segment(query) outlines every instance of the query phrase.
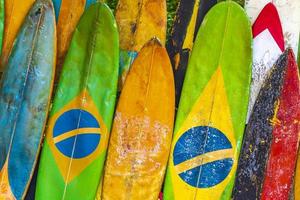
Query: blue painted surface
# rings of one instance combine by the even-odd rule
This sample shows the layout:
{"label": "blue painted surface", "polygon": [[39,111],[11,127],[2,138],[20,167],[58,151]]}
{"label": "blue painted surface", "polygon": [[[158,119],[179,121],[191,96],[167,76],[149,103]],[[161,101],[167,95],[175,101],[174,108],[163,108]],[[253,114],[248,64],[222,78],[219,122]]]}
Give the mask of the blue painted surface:
{"label": "blue painted surface", "polygon": [[58,20],[59,14],[62,1],[63,0],[52,0],[53,2],[55,12],[56,20],[57,22]]}
{"label": "blue painted surface", "polygon": [[[39,148],[47,115],[50,92],[51,92],[54,69],[55,32],[54,15],[52,5],[50,0],[37,0],[30,12],[19,32],[6,68],[4,72],[2,81],[0,87],[0,128],[1,132],[0,137],[0,169],[2,170],[5,161],[8,157],[8,173],[11,190],[17,199],[21,199],[24,195],[24,191],[28,184],[31,173],[32,174]],[[37,25],[40,19],[40,26]]]}
{"label": "blue painted surface", "polygon": [[[190,129],[183,134],[178,140],[175,146],[173,154],[173,158],[174,166],[201,155],[211,152],[228,149],[232,149],[232,146],[230,142],[222,132],[215,128],[204,126],[199,126]],[[206,188],[214,186],[218,184],[224,180],[228,175],[232,167],[234,159],[230,158],[221,159],[216,161],[204,164],[191,169],[185,169],[187,170],[179,175],[183,181],[194,187],[201,188]]]}
{"label": "blue painted surface", "polygon": [[[100,133],[96,133],[82,134],[79,132],[77,136],[73,136],[66,139],[55,144],[59,151],[70,158],[74,158],[79,159],[88,156],[94,152],[100,143],[101,136]],[[54,138],[61,135],[65,134],[67,132],[72,131],[77,129],[92,128],[100,128],[99,124],[95,117],[90,113],[86,111],[78,109],[74,109],[68,111],[64,113],[59,117],[55,123],[53,131],[53,136]],[[72,151],[74,147],[74,152]]]}

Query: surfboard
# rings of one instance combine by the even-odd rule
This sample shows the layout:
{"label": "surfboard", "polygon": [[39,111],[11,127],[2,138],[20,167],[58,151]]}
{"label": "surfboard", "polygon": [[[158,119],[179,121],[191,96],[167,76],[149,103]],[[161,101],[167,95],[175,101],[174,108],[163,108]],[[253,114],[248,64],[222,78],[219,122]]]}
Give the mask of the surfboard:
{"label": "surfboard", "polygon": [[5,21],[3,38],[2,49],[1,61],[0,72],[3,72],[5,67],[12,48],[13,47],[13,43],[16,37],[23,22],[23,21],[32,5],[35,0],[7,0],[9,1],[5,1],[4,5],[5,11],[4,10],[5,16]]}
{"label": "surfboard", "polygon": [[54,76],[56,55],[56,40],[55,17],[51,0],[37,0],[29,12],[23,23],[17,36],[0,84],[0,131],[0,199],[11,200],[17,200],[24,199],[28,186],[33,174],[47,117]]}
{"label": "surfboard", "polygon": [[262,9],[265,5],[271,2],[275,5],[278,11],[281,20],[286,47],[292,47],[293,50],[296,56],[298,53],[299,36],[300,30],[300,1],[298,0],[283,0],[279,1],[265,0],[246,0],[245,3],[245,9],[252,23],[255,20]]}
{"label": "surfboard", "polygon": [[300,129],[299,119],[300,117],[300,105],[296,103],[300,98],[300,90],[298,70],[294,54],[289,48],[278,60],[272,69],[260,92],[256,102],[245,133],[245,138],[242,151],[239,162],[233,195],[233,199],[288,199],[292,190],[294,173],[296,164],[298,143],[298,136]]}
{"label": "surfboard", "polygon": [[248,110],[247,121],[248,122],[250,116],[256,99],[262,85],[270,69],[285,49],[284,41],[284,37],[281,25],[281,21],[276,8],[274,4],[268,3],[262,10],[254,23],[252,27],[253,37],[253,55],[252,78]]}
{"label": "surfboard", "polygon": [[188,62],[193,45],[196,35],[205,15],[211,7],[217,3],[217,0],[180,0],[175,17],[174,22],[171,33],[170,39],[167,44],[167,48],[171,61],[174,73],[176,93],[176,107],[178,107],[180,96]]}
{"label": "surfboard", "polygon": [[67,199],[78,200],[94,200],[99,182],[102,175],[103,167],[106,155],[108,140],[114,113],[118,76],[119,52],[119,44],[117,26],[113,15],[109,8],[104,4],[100,3],[95,3],[89,7],[83,15],[74,33],[67,56],[65,61],[50,115],[46,132],[46,137],[41,156],[35,199],[40,200],[48,199],[55,200]]}
{"label": "surfboard", "polygon": [[166,167],[172,138],[175,107],[175,93],[173,73],[171,64],[166,50],[157,39],[153,39],[144,46],[135,60],[128,75],[119,100],[115,115],[114,123],[110,139],[104,177],[102,199],[129,199],[136,200],[144,199],[151,200],[157,200],[159,195],[164,177]]}
{"label": "surfboard", "polygon": [[156,0],[119,0],[116,10],[116,19],[120,35],[120,51],[119,88],[120,92],[126,79],[126,77],[132,63],[136,57],[141,48],[153,37],[157,37],[164,46],[166,40],[167,18],[166,1]]}
{"label": "surfboard", "polygon": [[57,25],[57,38],[58,42],[57,55],[58,58],[57,63],[56,78],[56,82],[58,81],[61,70],[64,60],[66,54],[70,44],[70,42],[72,38],[73,33],[85,9],[87,9],[91,4],[96,2],[98,0],[53,0],[56,15]]}
{"label": "surfboard", "polygon": [[247,16],[242,7],[232,1],[217,3],[206,15],[200,28],[193,48],[188,66],[176,119],[175,128],[168,167],[164,189],[164,199],[168,200],[172,199],[203,200],[230,199],[241,143],[243,136],[246,118],[251,75],[252,43],[251,27]]}

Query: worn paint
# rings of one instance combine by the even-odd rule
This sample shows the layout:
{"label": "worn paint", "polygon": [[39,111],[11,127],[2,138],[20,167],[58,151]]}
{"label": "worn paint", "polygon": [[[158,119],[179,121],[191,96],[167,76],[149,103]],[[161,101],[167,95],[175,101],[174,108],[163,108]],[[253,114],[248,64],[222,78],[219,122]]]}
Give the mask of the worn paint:
{"label": "worn paint", "polygon": [[[119,0],[116,10],[116,18],[120,35],[120,47],[121,51],[125,51],[121,56],[120,60],[125,62],[120,63],[120,79],[119,90],[121,90],[131,65],[137,54],[144,45],[146,43],[153,37],[157,37],[164,46],[166,39],[167,19],[167,15],[166,2],[159,0]],[[124,65],[122,64],[127,63]]]}
{"label": "worn paint", "polygon": [[201,25],[194,45],[188,67],[177,114],[174,135],[164,189],[164,199],[210,200],[225,199],[230,199],[242,139],[243,135],[247,109],[251,72],[251,64],[252,52],[251,45],[252,37],[250,24],[246,14],[240,6],[232,1],[218,3],[207,14],[204,19],[205,23]]}
{"label": "worn paint", "polygon": [[6,65],[16,37],[23,22],[23,21],[32,5],[35,0],[6,0],[5,3],[5,20],[4,31],[2,47],[2,51],[0,67],[0,72],[3,72]]}
{"label": "worn paint", "polygon": [[264,81],[270,69],[285,49],[284,42],[284,38],[280,19],[276,8],[274,4],[268,3],[263,9],[256,20],[252,27],[253,35],[254,39],[253,46],[254,51],[253,58],[252,75],[252,79],[248,109],[247,122],[248,122],[254,104],[257,96]]}
{"label": "worn paint", "polygon": [[56,56],[56,40],[55,17],[53,10],[53,6],[50,0],[37,0],[30,11],[23,24],[17,37],[1,81],[0,88],[0,127],[1,131],[0,138],[0,173],[0,199],[11,200],[24,198],[34,170],[47,116],[53,82]]}
{"label": "worn paint", "polygon": [[120,97],[116,112],[110,141],[103,185],[102,200],[115,199],[123,200],[127,199],[138,200],[142,199],[153,200],[157,200],[159,195],[164,176],[171,143],[175,108],[175,94],[173,74],[171,64],[166,49],[160,44],[158,40],[153,39],[144,46],[134,62],[128,76]]}
{"label": "worn paint", "polygon": [[298,67],[296,63],[296,59],[291,49],[289,49],[285,52],[286,60],[286,65],[285,74],[280,97],[278,101],[278,107],[272,120],[273,126],[272,137],[272,141],[270,144],[269,156],[267,163],[261,197],[262,200],[273,199],[288,199],[293,187],[293,181],[298,149],[298,138],[300,131],[300,102],[300,93],[299,74]]}
{"label": "worn paint", "polygon": [[294,56],[291,49],[287,49],[281,56],[273,67],[260,92],[256,102],[245,133],[243,148],[240,158],[239,163],[233,196],[233,199],[289,199],[292,187],[297,155],[298,141],[298,136],[300,129],[299,121],[300,117],[300,105],[294,102],[299,102],[300,94],[298,71]]}
{"label": "worn paint", "polygon": [[48,199],[55,200],[68,199],[77,200],[94,200],[102,174],[107,149],[107,145],[112,123],[116,97],[118,75],[119,53],[119,44],[117,26],[113,15],[111,11],[105,4],[99,3],[95,3],[84,13],[74,33],[67,56],[65,61],[50,115],[44,144],[40,162],[35,199],[40,200]]}
{"label": "worn paint", "polygon": [[167,44],[168,53],[171,59],[172,64],[175,78],[176,94],[176,107],[178,106],[183,83],[189,58],[193,45],[196,35],[205,15],[211,7],[217,3],[217,0],[180,0],[172,29],[170,40]]}

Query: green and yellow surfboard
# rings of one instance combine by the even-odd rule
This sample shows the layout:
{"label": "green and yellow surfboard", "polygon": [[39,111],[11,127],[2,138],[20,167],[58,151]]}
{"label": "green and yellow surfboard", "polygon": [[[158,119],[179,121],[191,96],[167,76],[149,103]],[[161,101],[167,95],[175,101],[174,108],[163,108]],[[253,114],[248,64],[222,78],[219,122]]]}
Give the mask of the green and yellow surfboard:
{"label": "green and yellow surfboard", "polygon": [[101,176],[106,154],[108,140],[111,127],[115,104],[118,76],[119,52],[119,44],[117,26],[113,15],[108,7],[104,4],[100,3],[96,3],[91,6],[82,17],[74,33],[73,38],[63,68],[60,80],[50,115],[38,173],[36,196],[37,200],[51,199],[52,200],[83,200],[94,199]]}
{"label": "green and yellow surfboard", "polygon": [[204,19],[197,36],[190,59],[177,115],[173,140],[164,190],[164,199],[168,200],[172,199],[179,200],[183,199],[190,200],[207,200],[230,199],[240,150],[242,141],[247,110],[251,72],[252,49],[251,44],[252,40],[251,25],[243,9],[235,2],[230,1],[219,3],[210,10]]}

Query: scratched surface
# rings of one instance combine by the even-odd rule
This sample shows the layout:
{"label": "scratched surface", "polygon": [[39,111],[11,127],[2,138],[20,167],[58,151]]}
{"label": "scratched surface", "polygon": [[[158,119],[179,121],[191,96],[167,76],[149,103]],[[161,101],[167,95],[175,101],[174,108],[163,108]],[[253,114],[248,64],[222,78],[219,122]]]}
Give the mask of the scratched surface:
{"label": "scratched surface", "polygon": [[272,69],[270,74],[265,81],[254,105],[253,111],[251,115],[245,131],[241,153],[239,160],[235,184],[233,195],[233,199],[258,199],[260,196],[262,186],[264,178],[265,169],[268,157],[270,145],[272,138],[273,125],[271,120],[275,113],[275,108],[279,98],[282,89],[283,79],[285,73],[287,60],[285,56],[281,56]]}
{"label": "scratched surface", "polygon": [[115,116],[109,147],[104,178],[102,200],[114,199],[123,200],[129,199],[136,200],[144,199],[151,200],[157,200],[159,195],[164,176],[171,143],[175,106],[175,93],[172,69],[166,49],[155,39],[147,43],[142,49],[135,60],[129,73],[120,97]]}
{"label": "scratched surface", "polygon": [[245,135],[242,152],[240,158],[233,196],[233,199],[288,199],[292,190],[292,187],[297,155],[299,126],[300,112],[299,97],[300,99],[298,70],[295,59],[291,49],[287,49],[277,61],[262,88],[259,94],[256,102],[246,130]]}

